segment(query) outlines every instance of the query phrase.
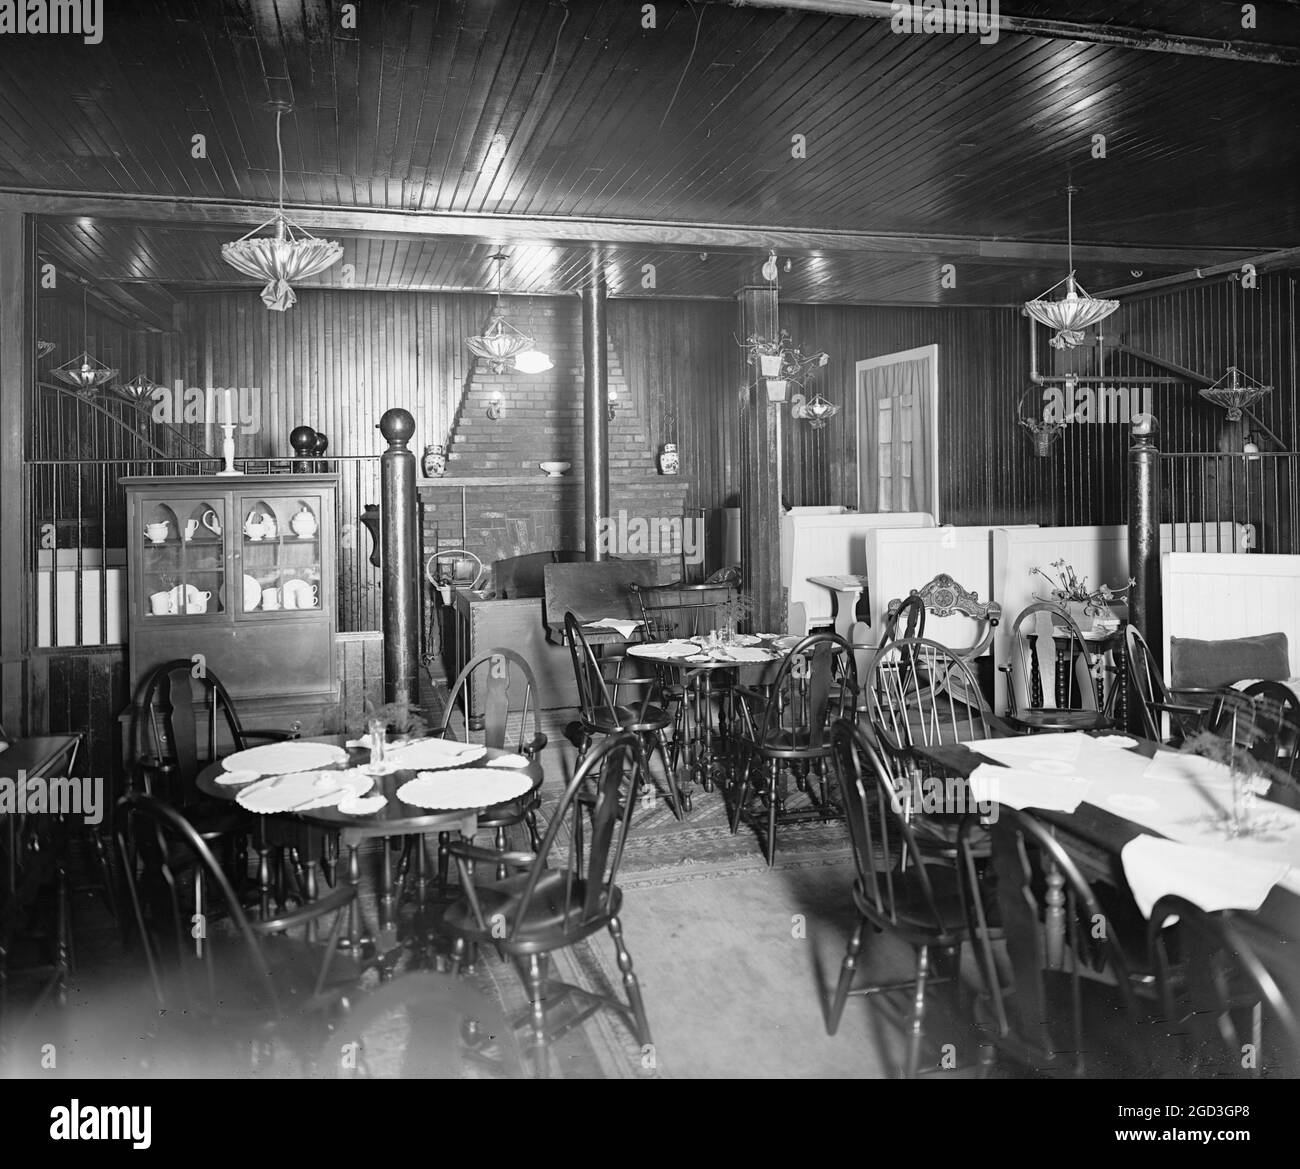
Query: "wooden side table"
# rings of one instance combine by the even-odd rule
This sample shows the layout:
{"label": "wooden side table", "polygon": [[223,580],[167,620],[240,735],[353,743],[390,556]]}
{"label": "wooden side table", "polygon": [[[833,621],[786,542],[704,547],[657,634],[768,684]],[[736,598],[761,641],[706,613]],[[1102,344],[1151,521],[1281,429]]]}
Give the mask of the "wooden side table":
{"label": "wooden side table", "polygon": [[[1088,654],[1103,657],[1110,654],[1117,677],[1108,694],[1102,673],[1094,673],[1094,681],[1097,710],[1111,716],[1117,726],[1123,728],[1127,726],[1126,682],[1127,678],[1125,627],[1123,621],[1117,630],[1109,633],[1084,632],[1083,636]],[[1080,651],[1063,627],[1053,627],[1053,638],[1056,650],[1055,663],[1055,697],[1057,708],[1063,708],[1067,705],[1071,672],[1075,669]]]}

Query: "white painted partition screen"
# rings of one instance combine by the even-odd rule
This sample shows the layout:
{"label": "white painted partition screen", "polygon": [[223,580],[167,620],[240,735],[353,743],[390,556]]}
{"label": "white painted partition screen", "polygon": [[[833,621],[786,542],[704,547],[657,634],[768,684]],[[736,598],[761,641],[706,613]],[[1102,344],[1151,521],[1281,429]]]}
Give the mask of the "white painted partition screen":
{"label": "white painted partition screen", "polygon": [[1170,678],[1170,638],[1174,636],[1218,640],[1284,631],[1288,639],[1291,677],[1300,677],[1300,555],[1209,553],[1165,553],[1162,558],[1163,626],[1163,663],[1166,680]]}
{"label": "white painted partition screen", "polygon": [[934,528],[934,517],[926,513],[854,513],[841,507],[792,508],[783,516],[781,531],[781,580],[786,593],[787,626],[793,629],[796,605],[803,605],[806,627],[829,625],[833,619],[834,602],[832,593],[823,586],[810,584],[808,578],[813,576],[862,575],[868,573],[866,547],[867,533],[880,528]]}

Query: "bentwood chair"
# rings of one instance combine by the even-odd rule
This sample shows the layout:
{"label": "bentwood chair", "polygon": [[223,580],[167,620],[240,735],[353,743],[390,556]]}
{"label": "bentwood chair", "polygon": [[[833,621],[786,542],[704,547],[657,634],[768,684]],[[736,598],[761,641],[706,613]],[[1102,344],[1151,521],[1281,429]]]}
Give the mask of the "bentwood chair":
{"label": "bentwood chair", "polygon": [[[1052,602],[1034,602],[1021,611],[1012,627],[1010,641],[1012,661],[999,667],[1007,675],[1008,723],[1024,732],[1104,730],[1113,724],[1109,715],[1098,707],[1093,686],[1079,683],[1078,672],[1081,665],[1092,663],[1093,657],[1079,627],[1065,608]],[[1043,638],[1037,631],[1039,614],[1047,615],[1052,628],[1049,641],[1055,643],[1055,706],[1046,706],[1039,652]]]}
{"label": "bentwood chair", "polygon": [[[547,736],[542,731],[536,681],[528,662],[512,650],[500,647],[482,652],[465,665],[453,684],[439,732],[445,738],[456,738],[464,742],[478,742],[490,748],[506,749],[532,760],[547,746]],[[540,843],[536,815],[541,793],[534,793],[479,815],[478,829],[493,832],[497,849],[503,852],[508,848],[507,829],[523,822],[534,851]]]}
{"label": "bentwood chair", "polygon": [[[355,980],[345,971],[337,974],[332,966],[356,887],[343,881],[325,896],[272,918],[249,920],[232,884],[193,824],[173,807],[143,792],[132,792],[118,801],[117,840],[131,907],[161,1019],[182,1017],[199,1025],[209,1040],[230,1040],[257,1056],[269,1044],[283,1040],[310,1062],[324,1037],[330,1014],[344,1004]],[[313,943],[318,925],[333,917],[324,945]],[[300,928],[306,938],[292,936]]]}
{"label": "bentwood chair", "polygon": [[[626,669],[629,658],[619,658],[608,664],[616,676],[608,679],[586,638],[578,618],[571,611],[565,614],[565,631],[574,667],[579,703],[578,764],[582,765],[594,736],[607,736],[629,731],[635,734],[643,752],[642,777],[644,782],[650,782],[648,763],[650,755],[657,749],[663,764],[674,815],[679,819],[690,809],[689,797],[680,792],[675,768],[670,761],[663,732],[672,724],[672,717],[661,703],[653,701],[657,696],[657,678],[652,672],[644,675],[629,674]],[[627,703],[619,702],[620,691],[641,690],[640,698]]]}
{"label": "bentwood chair", "polygon": [[861,707],[880,743],[895,779],[904,780],[922,765],[914,752],[917,747],[964,743],[1014,734],[1012,728],[993,714],[966,659],[932,639],[907,637],[882,646],[874,654],[863,677]]}
{"label": "bentwood chair", "polygon": [[1300,700],[1292,688],[1275,681],[1258,681],[1244,688],[1242,694],[1253,702],[1255,709],[1256,738],[1251,750],[1256,759],[1271,766],[1291,779],[1300,778]]}
{"label": "bentwood chair", "polygon": [[[719,608],[735,600],[739,591],[739,576],[729,571],[716,581],[697,584],[643,585],[633,582],[628,586],[641,614],[646,640],[658,642],[704,636],[719,628]],[[693,680],[682,684],[675,670],[656,663],[646,663],[656,675],[658,692],[666,709],[672,716],[672,735],[668,745],[671,765],[677,767],[686,743],[686,720],[693,712],[698,724],[709,726],[713,720],[700,707],[700,688]],[[726,680],[721,676],[709,679],[711,690],[725,691]],[[728,705],[724,702],[720,710],[724,717]],[[727,727],[724,720],[721,728],[725,739]]]}
{"label": "bentwood chair", "polygon": [[[1209,914],[1181,897],[1167,894],[1154,905],[1148,924],[1148,942],[1156,970],[1164,1021],[1178,1045],[1176,1074],[1182,1077],[1294,1077],[1300,1073],[1300,1019],[1295,1004],[1296,987],[1281,985],[1232,911]],[[1285,946],[1282,938],[1272,938],[1274,945]]]}
{"label": "bentwood chair", "polygon": [[[992,837],[991,857],[976,849],[976,818],[968,816],[958,837],[959,873],[981,995],[976,1007],[984,1037],[980,1064],[988,1072],[1000,1055],[1037,1074],[1048,1076],[1125,1076],[1146,1069],[1135,1032],[1141,1020],[1125,956],[1112,931],[1095,927],[1108,921],[1087,881],[1053,834],[1036,818],[1002,804],[997,820],[987,830]],[[986,887],[997,889],[996,918],[987,902]]]}
{"label": "bentwood chair", "polygon": [[1187,688],[1172,690],[1166,686],[1161,670],[1144,637],[1134,625],[1125,627],[1126,666],[1129,684],[1136,698],[1142,733],[1148,738],[1158,742],[1166,742],[1162,730],[1163,716],[1169,715],[1171,734],[1167,742],[1174,747],[1218,721],[1219,711],[1216,707],[1225,692],[1217,689]]}
{"label": "bentwood chair", "polygon": [[[777,819],[826,819],[838,814],[830,799],[828,776],[831,752],[830,723],[856,710],[857,687],[851,646],[837,635],[822,632],[806,636],[787,652],[771,686],[762,691],[737,685],[738,726],[732,729],[736,757],[731,828],[734,835],[749,809],[751,792],[757,792],[768,812],[764,851],[770,867],[775,861]],[[787,814],[788,776],[793,773],[798,789],[809,796],[809,806]]]}
{"label": "bentwood chair", "polygon": [[[898,796],[884,758],[868,732],[841,718],[831,728],[833,759],[853,849],[856,874],[852,892],[859,919],[850,938],[826,1020],[827,1034],[835,1035],[849,995],[873,995],[883,1006],[889,993],[909,992],[910,1014],[900,1019],[907,1042],[902,1074],[909,1079],[918,1073],[925,1021],[927,988],[942,979],[931,973],[931,955],[935,950],[944,956],[948,968],[956,971],[967,930],[955,867],[951,859],[940,863],[922,851],[908,818],[901,813]],[[865,928],[888,933],[910,946],[915,954],[914,978],[902,983],[854,986]]]}
{"label": "bentwood chair", "polygon": [[[202,768],[226,755],[263,742],[284,741],[298,737],[295,731],[244,728],[233,700],[217,675],[210,669],[196,670],[191,659],[174,659],[157,666],[142,683],[132,717],[128,771],[133,786],[176,807],[206,841],[220,847],[230,870],[242,880],[245,839],[254,834],[264,860],[274,852],[276,863],[275,885],[281,907],[285,904],[286,878],[291,875],[297,883],[299,897],[307,900],[315,883],[307,868],[311,856],[324,847],[325,837],[321,832],[296,825],[285,826],[252,817],[232,802],[203,796],[195,783]],[[269,863],[261,864],[263,914],[267,911],[270,875]],[[327,877],[333,876],[328,858],[324,866]],[[202,724],[196,714],[196,705],[203,710]]]}
{"label": "bentwood chair", "polygon": [[[640,1046],[651,1042],[641,991],[621,930],[622,893],[616,882],[631,819],[644,753],[637,732],[614,732],[589,752],[566,786],[537,854],[507,854],[506,860],[516,875],[489,885],[475,883],[468,856],[457,856],[464,896],[447,909],[441,925],[454,940],[452,972],[456,973],[471,946],[495,946],[515,963],[532,1006],[512,1023],[515,1027],[531,1025],[531,1051],[537,1076],[549,1074],[549,1044],[602,1007],[612,1009],[626,1024]],[[628,1001],[551,978],[550,956],[604,930],[609,932]],[[559,1026],[553,1024],[552,1010],[570,998],[577,1001]]]}

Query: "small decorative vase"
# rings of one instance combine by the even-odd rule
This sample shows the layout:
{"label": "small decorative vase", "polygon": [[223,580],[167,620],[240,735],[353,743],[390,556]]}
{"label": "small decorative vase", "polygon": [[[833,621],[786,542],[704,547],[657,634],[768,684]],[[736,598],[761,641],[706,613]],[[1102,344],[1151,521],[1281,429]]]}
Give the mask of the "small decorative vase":
{"label": "small decorative vase", "polygon": [[1090,611],[1090,606],[1085,602],[1072,600],[1065,603],[1065,609],[1083,634],[1092,631],[1097,613]]}
{"label": "small decorative vase", "polygon": [[676,444],[672,443],[664,443],[658,459],[660,474],[665,475],[678,475],[680,466],[680,462]]}
{"label": "small decorative vase", "polygon": [[422,463],[424,475],[429,478],[440,477],[444,475],[446,470],[447,460],[445,445],[437,444],[430,444],[425,447]]}

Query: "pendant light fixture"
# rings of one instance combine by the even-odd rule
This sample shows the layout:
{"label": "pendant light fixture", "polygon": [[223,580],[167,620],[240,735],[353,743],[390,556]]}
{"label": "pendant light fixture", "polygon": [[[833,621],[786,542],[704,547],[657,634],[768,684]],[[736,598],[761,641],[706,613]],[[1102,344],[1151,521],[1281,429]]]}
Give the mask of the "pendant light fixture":
{"label": "pendant light fixture", "polygon": [[[1234,364],[1229,366],[1223,376],[1211,385],[1199,390],[1199,396],[1224,409],[1228,422],[1240,421],[1246,411],[1272,391],[1272,387],[1261,383],[1247,374]],[[1230,322],[1232,351],[1234,358],[1240,354],[1238,319],[1231,293],[1235,286],[1229,282],[1227,300]]]}
{"label": "pendant light fixture", "polygon": [[38,340],[37,345],[37,356],[38,360],[42,359],[52,353],[56,346],[54,342],[43,340]]}
{"label": "pendant light fixture", "polygon": [[142,407],[150,401],[155,391],[160,388],[156,383],[141,374],[138,374],[129,381],[117,387],[118,393],[123,397],[138,407]]}
{"label": "pendant light fixture", "polygon": [[[240,272],[266,282],[261,292],[261,299],[268,309],[284,312],[298,300],[290,283],[321,273],[342,258],[343,248],[339,242],[319,239],[289,220],[284,211],[284,164],[281,134],[282,114],[292,111],[292,106],[284,102],[273,102],[270,107],[276,112],[276,139],[278,166],[278,205],[273,217],[239,240],[221,245],[223,259]],[[272,236],[260,236],[256,233],[273,228]]]}
{"label": "pendant light fixture", "polygon": [[[1092,298],[1076,281],[1072,253],[1072,200],[1077,187],[1067,186],[1068,256],[1069,271],[1067,277],[1024,306],[1029,316],[1056,332],[1050,343],[1056,349],[1073,348],[1083,342],[1085,331],[1111,314],[1120,306],[1118,301]],[[1066,294],[1059,300],[1048,300],[1049,296],[1064,285]]]}
{"label": "pendant light fixture", "polygon": [[117,376],[117,372],[99,361],[88,352],[88,282],[83,284],[83,341],[87,348],[78,356],[52,371],[54,376],[77,391],[83,397],[90,397],[98,389],[109,383]]}
{"label": "pendant light fixture", "polygon": [[518,359],[534,349],[534,341],[506,321],[501,310],[502,263],[508,258],[504,253],[498,252],[489,258],[496,263],[496,302],[487,326],[481,334],[467,337],[466,344],[475,355],[487,361],[492,372],[501,373],[517,368],[525,372],[541,372],[552,367],[549,358],[543,354],[539,355],[546,363],[540,367],[536,358],[528,359],[521,365]]}

